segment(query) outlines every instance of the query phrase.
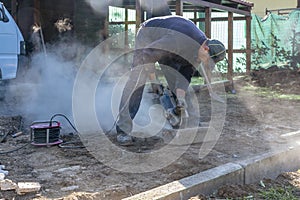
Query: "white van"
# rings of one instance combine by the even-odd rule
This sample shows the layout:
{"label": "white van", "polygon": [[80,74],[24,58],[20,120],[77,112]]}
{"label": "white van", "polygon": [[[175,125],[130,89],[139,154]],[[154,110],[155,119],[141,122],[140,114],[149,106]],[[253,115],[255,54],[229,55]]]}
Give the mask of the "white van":
{"label": "white van", "polygon": [[26,52],[24,39],[18,27],[13,18],[4,6],[2,2],[0,2],[0,88],[0,100],[4,93],[3,88],[4,80],[8,80],[11,79],[16,78],[20,55],[25,55]]}

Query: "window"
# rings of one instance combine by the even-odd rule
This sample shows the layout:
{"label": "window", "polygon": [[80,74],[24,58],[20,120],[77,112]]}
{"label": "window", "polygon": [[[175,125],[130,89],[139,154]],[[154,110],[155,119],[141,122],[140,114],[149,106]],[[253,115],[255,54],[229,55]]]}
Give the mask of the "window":
{"label": "window", "polygon": [[109,36],[111,36],[118,35],[118,39],[113,45],[114,48],[133,48],[134,46],[134,41],[136,30],[136,11],[133,9],[116,7],[110,6],[109,9],[109,13],[108,20],[109,24],[108,26]]}

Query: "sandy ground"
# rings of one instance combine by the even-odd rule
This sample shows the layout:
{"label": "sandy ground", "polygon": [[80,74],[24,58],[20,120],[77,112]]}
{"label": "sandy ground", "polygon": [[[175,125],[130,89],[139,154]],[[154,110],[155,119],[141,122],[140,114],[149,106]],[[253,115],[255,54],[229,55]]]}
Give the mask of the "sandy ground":
{"label": "sandy ground", "polygon": [[[264,79],[253,76],[241,78],[235,82],[236,94],[227,94],[227,107],[225,123],[220,138],[210,153],[203,158],[199,158],[199,151],[201,143],[190,145],[183,155],[166,167],[152,172],[142,173],[128,173],[119,171],[105,165],[99,161],[85,148],[61,148],[57,146],[49,147],[35,147],[30,144],[16,151],[0,155],[0,163],[10,173],[5,177],[15,182],[29,181],[40,182],[41,190],[37,193],[31,193],[21,196],[14,191],[0,191],[0,198],[7,199],[56,199],[121,199],[147,190],[228,162],[245,159],[254,155],[279,148],[283,145],[288,146],[293,145],[294,139],[283,139],[280,135],[300,129],[300,101],[296,99],[279,98],[274,92],[262,92],[258,82]],[[22,114],[16,112],[13,97],[0,104],[0,110],[3,121],[1,125],[8,134],[7,139],[0,144],[1,152],[8,151],[17,147],[27,144],[29,140],[29,134],[28,119],[23,119],[23,125],[19,117],[10,118]],[[277,77],[277,82],[266,86],[275,86],[268,89],[289,94],[300,94],[294,91],[300,91],[300,76],[297,72],[291,73],[285,78],[291,83],[286,85],[279,82],[283,79],[282,75]],[[201,111],[202,121],[207,121],[209,117],[209,104],[207,91],[203,91],[198,94],[201,98]],[[154,142],[154,146],[143,144],[138,147],[131,149],[131,151],[151,151],[162,146]],[[63,141],[73,141],[80,142],[79,137],[66,134]],[[10,135],[21,129],[25,133],[21,136],[14,138]],[[264,82],[267,77],[275,78],[265,71]]]}

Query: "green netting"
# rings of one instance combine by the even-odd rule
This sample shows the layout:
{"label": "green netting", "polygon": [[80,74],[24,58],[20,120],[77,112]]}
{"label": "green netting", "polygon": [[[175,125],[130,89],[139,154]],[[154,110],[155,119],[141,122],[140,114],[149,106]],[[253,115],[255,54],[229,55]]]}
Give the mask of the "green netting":
{"label": "green netting", "polygon": [[252,46],[253,51],[252,54],[252,68],[267,68],[275,65],[281,67],[279,66],[298,68],[300,61],[300,24],[299,19],[300,15],[300,11],[296,10],[286,16],[282,16],[271,13],[263,19],[256,15],[252,15],[252,32],[251,30]]}

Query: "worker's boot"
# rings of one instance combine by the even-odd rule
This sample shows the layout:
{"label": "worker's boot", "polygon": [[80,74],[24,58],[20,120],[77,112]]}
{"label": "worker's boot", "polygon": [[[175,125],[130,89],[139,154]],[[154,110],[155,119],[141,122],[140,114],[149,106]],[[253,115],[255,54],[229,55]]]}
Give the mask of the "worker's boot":
{"label": "worker's boot", "polygon": [[124,146],[129,146],[133,145],[133,137],[130,135],[124,132],[117,126],[116,128],[117,130],[117,135],[116,139],[119,145]]}
{"label": "worker's boot", "polygon": [[117,135],[117,141],[119,145],[124,146],[129,146],[133,145],[133,141],[132,136],[129,135],[124,133],[121,133]]}

